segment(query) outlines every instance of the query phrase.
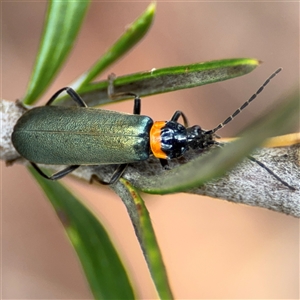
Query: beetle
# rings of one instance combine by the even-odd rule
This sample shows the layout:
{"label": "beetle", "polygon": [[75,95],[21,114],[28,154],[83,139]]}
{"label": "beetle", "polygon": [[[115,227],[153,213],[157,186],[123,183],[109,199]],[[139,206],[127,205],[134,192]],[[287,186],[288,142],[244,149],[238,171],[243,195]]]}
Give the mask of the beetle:
{"label": "beetle", "polygon": [[[163,166],[167,165],[166,160],[182,156],[187,149],[195,145],[195,136],[202,133],[198,126],[187,128],[176,121],[182,117],[186,126],[187,120],[182,111],[176,111],[169,122],[155,122],[148,116],[140,115],[141,101],[137,95],[134,99],[134,114],[122,113],[108,110],[89,108],[80,96],[71,87],[64,87],[56,92],[44,106],[30,109],[17,121],[12,134],[12,143],[20,155],[30,161],[33,166],[43,177],[53,180],[60,179],[82,165],[120,164],[109,182],[99,181],[104,184],[112,184],[121,176],[127,164],[148,159],[150,153],[160,159]],[[53,101],[65,90],[78,105],[73,107],[52,106]],[[50,177],[44,174],[37,165],[38,163],[56,165],[71,165]]]}
{"label": "beetle", "polygon": [[[198,124],[188,128],[188,120],[182,111],[176,111],[170,120],[154,122],[150,117],[141,115],[141,99],[133,93],[121,93],[134,96],[134,105],[133,114],[129,114],[106,110],[87,107],[83,99],[70,87],[61,88],[48,101],[45,106],[32,108],[23,114],[17,122],[12,133],[12,142],[18,153],[29,161],[39,174],[48,179],[54,180],[62,178],[76,169],[81,165],[98,165],[119,164],[109,181],[105,181],[97,177],[98,181],[103,184],[113,184],[121,177],[128,164],[149,159],[150,154],[160,159],[161,165],[167,169],[169,159],[181,157],[189,149],[207,149],[214,145],[223,145],[216,141],[216,132],[222,128],[254,100],[269,82],[282,69],[278,69],[264,83],[255,94],[221,124],[211,130],[203,130]],[[67,107],[51,105],[58,96],[65,90],[78,105],[73,107]],[[64,169],[50,176],[46,175],[38,166],[39,163],[53,165],[70,165]],[[291,187],[265,166],[252,157],[248,157],[263,167],[272,175],[286,186]],[[183,120],[184,125],[178,122],[180,116]],[[96,178],[92,176],[91,180]]]}

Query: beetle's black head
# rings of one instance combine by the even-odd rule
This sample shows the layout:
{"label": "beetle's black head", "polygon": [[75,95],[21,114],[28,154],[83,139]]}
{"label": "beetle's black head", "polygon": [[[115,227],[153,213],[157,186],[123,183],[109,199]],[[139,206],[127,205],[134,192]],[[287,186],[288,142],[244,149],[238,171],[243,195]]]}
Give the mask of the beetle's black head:
{"label": "beetle's black head", "polygon": [[215,135],[210,131],[208,131],[201,129],[201,127],[197,125],[194,126],[186,128],[187,132],[187,139],[188,147],[192,149],[202,149],[204,150],[217,142],[214,141]]}

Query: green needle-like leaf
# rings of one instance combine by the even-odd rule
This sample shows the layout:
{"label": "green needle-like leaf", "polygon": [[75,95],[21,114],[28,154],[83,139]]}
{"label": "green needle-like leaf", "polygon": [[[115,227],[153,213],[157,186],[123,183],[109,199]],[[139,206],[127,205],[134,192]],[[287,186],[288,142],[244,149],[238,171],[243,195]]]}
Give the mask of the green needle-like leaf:
{"label": "green needle-like leaf", "polygon": [[136,45],[145,35],[148,31],[152,23],[155,12],[156,5],[153,3],[148,6],[148,7],[144,13],[135,21],[131,25],[126,28],[126,31],[114,44],[94,65],[93,67],[84,74],[76,81],[70,86],[76,90],[80,93],[82,87],[86,86],[89,83],[97,76],[122,56]]}
{"label": "green needle-like leaf", "polygon": [[135,299],[134,294],[126,272],[114,247],[111,242],[105,230],[99,221],[89,209],[85,206],[60,183],[44,179],[34,170],[31,167],[30,170],[42,188],[49,199],[62,223],[70,240],[78,255],[93,293],[96,299]]}
{"label": "green needle-like leaf", "polygon": [[172,293],[168,281],[167,275],[162,258],[162,256],[157,242],[148,211],[143,201],[138,192],[129,182],[122,178],[121,181],[112,187],[119,195],[122,199],[127,209],[136,233],[138,239],[150,271],[154,283],[161,300],[162,299],[173,299]]}
{"label": "green needle-like leaf", "polygon": [[[114,87],[114,93],[134,93],[140,96],[145,96],[179,90],[230,79],[247,74],[255,69],[260,63],[257,59],[241,58],[236,59],[230,59],[220,60],[166,68],[132,74],[124,76],[116,77],[113,83]],[[81,88],[79,93],[89,106],[94,106],[107,103],[112,102],[107,93],[108,85],[108,81],[102,81]],[[130,97],[126,96],[113,101],[119,101]],[[70,101],[64,98],[63,102]]]}
{"label": "green needle-like leaf", "polygon": [[38,55],[37,56],[34,69],[27,89],[27,93],[24,99],[24,104],[31,104],[37,100],[38,98],[50,84],[66,59],[68,54],[72,48],[89,3],[89,0],[77,1],[59,1],[51,0],[49,4],[46,21],[45,23]]}

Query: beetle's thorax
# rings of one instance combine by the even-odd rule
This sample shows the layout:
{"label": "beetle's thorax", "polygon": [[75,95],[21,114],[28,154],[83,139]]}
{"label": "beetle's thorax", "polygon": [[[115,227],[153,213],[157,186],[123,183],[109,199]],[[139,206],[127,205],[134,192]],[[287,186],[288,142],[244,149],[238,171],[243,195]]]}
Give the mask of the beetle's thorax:
{"label": "beetle's thorax", "polygon": [[187,134],[187,129],[182,125],[175,121],[159,121],[154,123],[150,131],[150,145],[153,155],[158,158],[166,159],[170,159],[182,156],[183,153],[188,149]]}

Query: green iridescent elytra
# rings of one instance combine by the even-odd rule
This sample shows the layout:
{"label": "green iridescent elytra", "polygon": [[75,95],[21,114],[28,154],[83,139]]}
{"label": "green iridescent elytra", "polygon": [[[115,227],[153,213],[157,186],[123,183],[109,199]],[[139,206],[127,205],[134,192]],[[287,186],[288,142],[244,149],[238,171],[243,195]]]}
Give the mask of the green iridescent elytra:
{"label": "green iridescent elytra", "polygon": [[149,138],[149,132],[153,123],[152,119],[146,116],[126,114],[113,111],[82,107],[43,106],[34,108],[26,112],[18,121],[14,128],[12,136],[12,141],[14,146],[21,156],[32,162],[37,163],[56,165],[83,165],[116,164],[128,163],[147,159],[150,153]]}

